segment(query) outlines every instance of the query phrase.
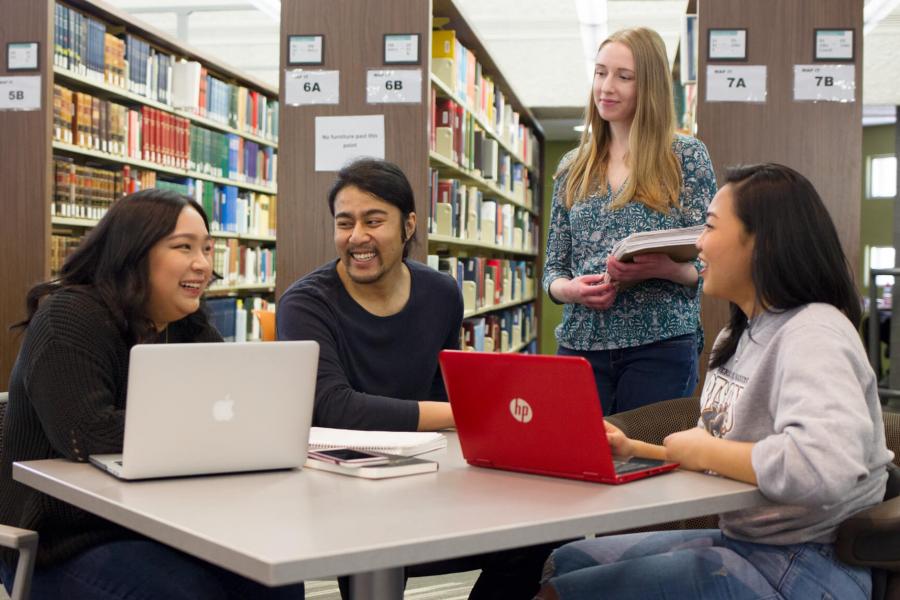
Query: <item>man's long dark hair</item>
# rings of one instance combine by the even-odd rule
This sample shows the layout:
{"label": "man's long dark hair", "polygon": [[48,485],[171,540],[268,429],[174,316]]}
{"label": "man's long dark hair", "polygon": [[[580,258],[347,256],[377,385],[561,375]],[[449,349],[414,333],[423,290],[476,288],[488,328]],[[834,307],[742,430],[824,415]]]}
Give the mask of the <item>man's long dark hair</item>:
{"label": "man's long dark hair", "polygon": [[[819,195],[812,184],[801,173],[780,164],[768,163],[734,168],[726,173],[726,184],[730,184],[734,202],[734,212],[754,241],[752,256],[751,275],[756,291],[756,305],[774,311],[784,311],[810,303],[828,303],[844,313],[855,326],[859,326],[861,315],[860,301],[854,283],[851,268],[841,246],[836,229]],[[735,352],[738,341],[748,325],[747,316],[732,302],[728,336],[715,347],[709,368],[721,367]]]}
{"label": "man's long dark hair", "polygon": [[[108,307],[118,327],[129,341],[129,345],[152,338],[156,335],[155,328],[146,311],[150,292],[148,251],[158,242],[173,232],[183,208],[191,207],[201,215],[208,230],[209,224],[203,208],[194,200],[173,192],[147,188],[116,201],[106,214],[65,261],[57,278],[37,285],[30,289],[26,297],[27,318],[12,327],[26,328],[33,317],[43,297],[64,289],[71,289],[93,294]],[[191,332],[208,326],[208,317],[202,308],[185,319]]]}

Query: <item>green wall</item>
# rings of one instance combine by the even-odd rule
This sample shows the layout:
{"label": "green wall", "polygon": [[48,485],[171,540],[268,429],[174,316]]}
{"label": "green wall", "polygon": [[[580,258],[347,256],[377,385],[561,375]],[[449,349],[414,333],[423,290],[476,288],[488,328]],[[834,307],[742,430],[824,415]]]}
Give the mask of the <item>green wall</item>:
{"label": "green wall", "polygon": [[895,154],[895,125],[883,125],[863,128],[863,160],[862,167],[863,171],[862,184],[860,195],[862,206],[861,213],[860,252],[858,267],[860,275],[859,282],[861,293],[868,294],[868,287],[863,285],[866,246],[893,246],[893,212],[894,200],[882,198],[876,199],[867,199],[866,194],[868,159],[872,155]]}
{"label": "green wall", "polygon": [[[557,142],[549,141],[544,144],[544,175],[543,202],[541,210],[542,224],[542,247],[545,247],[552,203],[553,177],[561,157],[569,150],[577,146],[577,141]],[[557,344],[554,331],[556,327],[562,320],[562,306],[552,302],[545,292],[543,292],[540,317],[541,341],[539,350],[541,354],[555,354],[557,350]],[[542,273],[545,258],[541,256]]]}

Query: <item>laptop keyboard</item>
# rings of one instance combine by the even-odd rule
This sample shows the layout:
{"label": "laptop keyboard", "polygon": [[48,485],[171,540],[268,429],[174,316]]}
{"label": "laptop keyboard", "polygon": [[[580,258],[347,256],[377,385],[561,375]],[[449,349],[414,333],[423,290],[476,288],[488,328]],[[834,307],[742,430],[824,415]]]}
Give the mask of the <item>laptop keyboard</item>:
{"label": "laptop keyboard", "polygon": [[641,459],[633,458],[629,460],[613,459],[614,468],[617,474],[626,474],[645,470],[663,465],[663,461],[648,459]]}

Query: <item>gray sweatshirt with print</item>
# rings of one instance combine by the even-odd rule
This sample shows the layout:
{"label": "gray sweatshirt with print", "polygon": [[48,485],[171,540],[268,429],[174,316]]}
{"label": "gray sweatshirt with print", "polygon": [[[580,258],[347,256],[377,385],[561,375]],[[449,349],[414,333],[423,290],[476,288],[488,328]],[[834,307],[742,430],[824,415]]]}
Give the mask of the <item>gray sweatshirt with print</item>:
{"label": "gray sweatshirt with print", "polygon": [[781,545],[809,542],[833,543],[837,527],[846,517],[882,501],[887,477],[885,467],[894,456],[886,447],[876,379],[864,352],[857,330],[843,314],[828,304],[810,304],[781,313],[767,312],[754,319],[740,340],[735,354],[722,366],[708,373],[702,395],[699,425],[718,438],[756,442],[752,452],[752,463],[762,494],[774,503],[770,506],[726,513],[720,517],[720,527],[726,535],[740,540]]}

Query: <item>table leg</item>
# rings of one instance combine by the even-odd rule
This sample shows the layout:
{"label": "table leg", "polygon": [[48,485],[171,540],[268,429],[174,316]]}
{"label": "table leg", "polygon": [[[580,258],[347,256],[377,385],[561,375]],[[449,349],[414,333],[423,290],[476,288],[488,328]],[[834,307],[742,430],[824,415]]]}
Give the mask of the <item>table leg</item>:
{"label": "table leg", "polygon": [[404,592],[405,583],[404,570],[401,566],[351,575],[349,585],[351,600],[402,600]]}

